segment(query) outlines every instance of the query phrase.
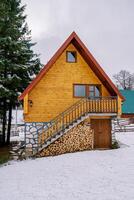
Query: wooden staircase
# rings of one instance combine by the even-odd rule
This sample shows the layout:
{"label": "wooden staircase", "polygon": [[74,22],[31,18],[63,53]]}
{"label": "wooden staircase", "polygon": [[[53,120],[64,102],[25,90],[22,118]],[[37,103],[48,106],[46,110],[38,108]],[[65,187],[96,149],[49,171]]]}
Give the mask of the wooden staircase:
{"label": "wooden staircase", "polygon": [[47,127],[45,126],[41,128],[38,132],[38,148],[36,153],[35,154],[41,151],[55,141],[62,136],[71,129],[87,118],[94,115],[103,115],[116,116],[118,108],[117,107],[117,97],[96,97],[94,98],[82,98],[82,99],[78,101],[51,121]]}

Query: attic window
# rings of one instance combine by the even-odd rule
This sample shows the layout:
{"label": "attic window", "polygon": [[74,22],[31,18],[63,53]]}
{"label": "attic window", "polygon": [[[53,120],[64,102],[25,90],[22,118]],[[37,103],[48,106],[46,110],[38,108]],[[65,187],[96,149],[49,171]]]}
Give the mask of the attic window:
{"label": "attic window", "polygon": [[70,63],[75,63],[76,62],[76,58],[77,56],[76,51],[67,51],[66,54],[66,61]]}

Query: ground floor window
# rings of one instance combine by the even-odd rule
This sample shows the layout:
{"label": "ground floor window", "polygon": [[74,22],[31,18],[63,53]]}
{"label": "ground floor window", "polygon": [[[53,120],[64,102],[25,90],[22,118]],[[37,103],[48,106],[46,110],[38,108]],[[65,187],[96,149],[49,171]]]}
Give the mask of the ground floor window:
{"label": "ground floor window", "polygon": [[76,97],[97,97],[101,96],[101,87],[100,85],[86,84],[74,84],[73,87],[73,96]]}

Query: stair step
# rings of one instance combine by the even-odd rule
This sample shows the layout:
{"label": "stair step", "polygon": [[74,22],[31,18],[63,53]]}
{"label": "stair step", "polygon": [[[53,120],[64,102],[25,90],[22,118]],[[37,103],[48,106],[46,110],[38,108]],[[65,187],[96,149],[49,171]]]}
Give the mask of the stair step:
{"label": "stair step", "polygon": [[61,135],[61,132],[59,132],[55,135]]}
{"label": "stair step", "polygon": [[18,147],[14,147],[12,148],[14,152],[15,151],[16,151],[20,148]]}
{"label": "stair step", "polygon": [[[51,144],[63,135],[65,134],[63,133],[65,133],[73,127],[78,124],[83,120],[87,117],[85,116],[88,116],[88,113],[84,113],[86,114],[83,114],[78,118],[74,120],[74,121],[69,124],[67,124],[63,127],[60,127],[62,128],[56,131],[60,131],[56,133],[52,133],[54,134],[44,142],[44,146],[43,144],[40,148],[41,151],[44,147],[45,148]],[[49,130],[49,127],[48,128]]]}
{"label": "stair step", "polygon": [[63,133],[64,132],[60,132],[55,136],[61,136]]}
{"label": "stair step", "polygon": [[55,141],[57,138],[55,137],[51,139],[51,142]]}
{"label": "stair step", "polygon": [[49,140],[47,141],[46,142],[47,145],[51,143],[51,141]]}
{"label": "stair step", "polygon": [[51,142],[52,137],[51,139],[50,137],[47,141],[48,143]]}
{"label": "stair step", "polygon": [[81,115],[84,117],[87,115],[85,114]]}

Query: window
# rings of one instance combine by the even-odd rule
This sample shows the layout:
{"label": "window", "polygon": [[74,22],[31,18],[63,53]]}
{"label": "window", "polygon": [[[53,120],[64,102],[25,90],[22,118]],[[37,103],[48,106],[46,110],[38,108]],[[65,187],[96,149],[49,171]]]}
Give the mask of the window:
{"label": "window", "polygon": [[94,97],[94,86],[90,86],[88,87],[89,91],[89,95],[87,96]]}
{"label": "window", "polygon": [[101,89],[100,85],[95,85],[81,84],[82,85],[78,84],[75,84],[74,87],[74,97],[99,97],[101,94]]}
{"label": "window", "polygon": [[89,95],[87,96],[92,97],[99,97],[100,95],[100,85],[90,85],[89,88]]}
{"label": "window", "polygon": [[67,51],[66,54],[66,61],[68,62],[75,63],[76,61],[76,52],[74,51]]}
{"label": "window", "polygon": [[84,85],[75,85],[74,88],[74,96],[77,97],[85,97],[86,95],[86,86]]}

